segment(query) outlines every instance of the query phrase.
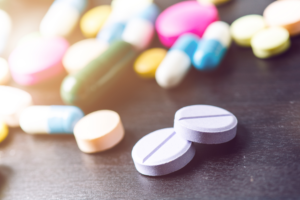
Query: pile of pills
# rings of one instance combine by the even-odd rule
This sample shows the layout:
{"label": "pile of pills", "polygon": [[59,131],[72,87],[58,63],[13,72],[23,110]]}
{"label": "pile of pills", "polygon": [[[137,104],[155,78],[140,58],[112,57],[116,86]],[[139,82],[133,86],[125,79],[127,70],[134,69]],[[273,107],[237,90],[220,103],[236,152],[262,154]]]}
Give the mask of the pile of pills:
{"label": "pile of pills", "polygon": [[132,149],[132,157],[137,171],[144,175],[155,176],[167,175],[180,169],[187,165],[193,158],[195,154],[195,148],[193,143],[208,144],[219,144],[227,142],[233,139],[236,135],[237,124],[238,122],[235,116],[226,110],[218,107],[207,105],[194,105],[181,108],[175,113],[174,124],[174,128],[167,128],[158,130],[148,134],[139,140]]}
{"label": "pile of pills", "polygon": [[[20,127],[28,134],[74,134],[80,150],[87,153],[95,153],[111,148],[119,143],[124,136],[124,129],[119,114],[109,110],[95,111],[85,116],[80,108],[95,102],[105,96],[106,91],[113,89],[124,74],[125,70],[133,63],[134,71],[142,78],[155,80],[160,87],[168,89],[179,85],[193,66],[200,71],[214,70],[220,65],[233,39],[238,46],[251,47],[255,56],[259,58],[268,58],[285,52],[291,45],[290,37],[300,34],[300,0],[275,1],[268,6],[262,15],[247,15],[236,20],[230,25],[220,20],[216,5],[223,4],[229,0],[214,0],[182,1],[171,6],[161,12],[153,0],[113,0],[110,5],[100,5],[85,12],[88,0],[55,0],[40,23],[39,32],[34,32],[22,38],[11,53],[7,61],[0,57],[0,85],[9,83],[11,76],[17,84],[29,86],[52,80],[66,71],[68,72],[61,85],[60,92],[63,101],[69,105],[33,106],[32,96],[23,90],[7,86],[0,86],[0,143],[7,135],[9,127]],[[217,144],[226,142],[235,137],[237,120],[231,113],[223,109],[211,106],[199,105],[181,108],[175,115],[174,127],[160,130],[151,133],[140,140],[133,149],[132,154],[137,170],[143,174],[154,176],[167,174],[178,170],[191,161],[195,153],[194,143]],[[9,15],[0,8],[0,55],[4,49],[11,31],[12,23]],[[65,37],[70,35],[78,23],[82,33],[87,38],[70,45]],[[148,49],[156,33],[164,48],[156,48]]]}

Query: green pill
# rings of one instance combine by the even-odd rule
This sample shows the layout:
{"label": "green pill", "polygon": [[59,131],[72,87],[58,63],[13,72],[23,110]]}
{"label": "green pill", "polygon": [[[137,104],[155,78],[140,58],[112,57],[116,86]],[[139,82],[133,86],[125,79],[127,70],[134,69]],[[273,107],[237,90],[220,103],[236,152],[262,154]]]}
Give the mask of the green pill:
{"label": "green pill", "polygon": [[117,82],[123,74],[124,71],[138,54],[134,47],[130,44],[124,41],[120,40],[115,42],[102,54],[98,57],[92,61],[86,66],[76,73],[67,76],[63,81],[61,87],[61,96],[63,100],[66,104],[78,105],[79,106],[88,104],[98,99]]}

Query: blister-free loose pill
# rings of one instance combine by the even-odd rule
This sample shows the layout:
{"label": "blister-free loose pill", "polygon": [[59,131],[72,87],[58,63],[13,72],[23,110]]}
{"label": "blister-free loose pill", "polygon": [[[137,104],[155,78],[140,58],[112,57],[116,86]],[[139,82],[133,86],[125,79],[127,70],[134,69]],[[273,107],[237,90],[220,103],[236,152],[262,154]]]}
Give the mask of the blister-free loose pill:
{"label": "blister-free loose pill", "polygon": [[156,70],[162,61],[165,57],[167,53],[168,52],[164,49],[160,48],[153,48],[143,52],[136,60],[134,64],[134,69],[137,74],[144,78],[154,78]]}
{"label": "blister-free loose pill", "polygon": [[166,89],[176,87],[181,82],[188,72],[191,66],[193,56],[196,49],[199,41],[198,37],[192,34],[185,34],[180,37],[168,52],[166,56],[163,60],[159,66],[156,71],[155,77],[158,84],[162,87]]}
{"label": "blister-free loose pill", "polygon": [[193,64],[197,70],[210,70],[214,69],[219,65],[225,54],[231,42],[231,38],[230,34],[229,25],[226,23],[221,21],[217,21],[209,25],[200,41],[193,57]]}
{"label": "blister-free loose pill", "polygon": [[63,67],[62,62],[63,57],[69,46],[68,42],[62,38],[42,38],[40,39],[36,39],[29,42],[24,43],[18,46],[11,54],[9,58],[10,69],[13,79],[18,83],[22,85],[32,85],[49,79],[54,77],[64,71]]}
{"label": "blister-free loose pill", "polygon": [[182,138],[175,132],[173,128],[164,128],[150,133],[142,138],[137,142],[133,148],[132,153],[132,157],[136,168],[138,172],[145,175],[152,176],[159,176],[169,174],[173,172],[177,171],[187,165],[191,161],[195,154],[195,149],[192,143]]}
{"label": "blister-free loose pill", "polygon": [[124,41],[129,43],[139,50],[142,50],[148,47],[148,46],[151,42],[154,35],[154,24],[157,17],[160,12],[159,8],[153,3],[148,6],[139,13],[133,19],[128,22],[125,28],[123,33],[122,38]]}
{"label": "blister-free loose pill", "polygon": [[78,21],[81,14],[84,10],[87,4],[87,0],[55,0],[51,6],[42,20],[40,26],[40,31],[42,35],[49,36],[60,36],[64,37],[69,35],[73,30]]}
{"label": "blister-free loose pill", "polygon": [[56,134],[73,133],[73,129],[76,124],[84,115],[84,114],[80,108],[73,106],[63,106],[53,105],[51,106],[31,106],[27,108],[21,113],[20,120],[20,126],[24,132],[31,134]]}
{"label": "blister-free loose pill", "polygon": [[159,38],[163,45],[167,47],[171,47],[179,37],[185,33],[192,33],[201,37],[208,26],[211,23],[218,20],[218,11],[214,5],[207,5],[201,4],[196,1],[184,1],[171,6],[162,12],[158,17],[156,21],[156,28]]}
{"label": "blister-free loose pill", "polygon": [[234,115],[226,110],[218,107],[207,105],[193,105],[191,106],[183,107],[176,112],[174,122],[174,128],[176,132],[184,139],[190,141],[198,143],[211,144],[215,144],[224,143],[229,141],[233,139],[236,135],[236,130],[238,121]]}
{"label": "blister-free loose pill", "polygon": [[284,52],[290,47],[290,43],[289,34],[287,30],[281,27],[271,27],[262,30],[255,34],[251,42],[252,49],[255,55],[259,58],[267,58],[278,55]]}
{"label": "blister-free loose pill", "polygon": [[267,25],[272,27],[275,26],[280,26],[287,29],[289,32],[291,36],[296,35],[300,33],[300,0],[286,0],[282,1],[275,1],[268,6],[265,10],[263,14],[266,21]]}
{"label": "blister-free loose pill", "polygon": [[7,126],[4,122],[0,121],[0,144],[4,139],[5,141],[5,139],[8,135],[8,133],[9,131]]}
{"label": "blister-free loose pill", "polygon": [[99,32],[97,36],[97,40],[103,43],[111,44],[119,39],[120,41],[125,28],[125,23],[121,22],[115,22],[113,23],[109,23],[104,25],[104,26]]}
{"label": "blister-free loose pill", "polygon": [[232,37],[237,44],[241,46],[250,47],[251,45],[251,40],[254,35],[259,31],[266,27],[266,25],[265,21],[263,17],[259,15],[247,15],[242,17],[241,17],[236,20],[232,23],[230,28],[231,34]]}
{"label": "blister-free loose pill", "polygon": [[81,19],[80,23],[80,27],[83,34],[87,37],[95,37],[99,31],[102,27],[109,16],[111,12],[111,6],[105,5],[101,5],[103,6],[100,6],[93,8],[85,13]]}
{"label": "blister-free loose pill", "polygon": [[208,4],[220,5],[230,1],[231,0],[198,0],[199,3]]}
{"label": "blister-free loose pill", "polygon": [[12,24],[10,16],[4,11],[0,9],[0,31],[0,55],[3,52],[5,47],[8,40],[9,35],[10,35]]}
{"label": "blister-free loose pill", "polygon": [[122,140],[124,136],[124,129],[119,114],[113,111],[109,110],[100,110],[89,114],[84,117],[76,124],[74,129],[74,133],[78,146],[80,150],[86,153],[93,153],[103,151],[111,148],[118,144]]}
{"label": "blister-free loose pill", "polygon": [[15,127],[19,126],[19,117],[22,111],[27,107],[31,105],[32,105],[32,98],[30,94],[24,91],[17,88],[6,86],[0,86],[0,120],[1,120],[7,124],[8,126]]}
{"label": "blister-free loose pill", "polygon": [[63,64],[65,68],[68,73],[74,73],[78,71],[88,64],[90,62],[101,54],[108,48],[108,44],[102,42],[95,39],[85,39],[74,44],[68,49],[63,58]]}
{"label": "blister-free loose pill", "polygon": [[5,84],[9,82],[10,78],[9,66],[6,60],[5,59],[0,57],[0,85],[1,85]]}

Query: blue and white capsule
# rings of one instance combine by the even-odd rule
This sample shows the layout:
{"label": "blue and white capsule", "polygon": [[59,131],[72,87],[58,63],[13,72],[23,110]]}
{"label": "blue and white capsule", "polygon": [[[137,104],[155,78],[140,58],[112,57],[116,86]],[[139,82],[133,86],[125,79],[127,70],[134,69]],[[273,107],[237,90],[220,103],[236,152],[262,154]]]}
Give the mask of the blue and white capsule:
{"label": "blue and white capsule", "polygon": [[221,21],[217,21],[209,25],[204,34],[198,45],[197,49],[193,57],[193,64],[197,70],[213,70],[219,65],[231,43],[231,38],[229,25],[226,23]]}
{"label": "blue and white capsule", "polygon": [[111,23],[106,23],[102,29],[99,32],[97,36],[97,40],[98,40],[108,45],[112,44],[114,41],[121,40],[123,32],[124,32],[125,26],[126,24],[123,22],[115,22]]}
{"label": "blue and white capsule", "polygon": [[185,34],[180,36],[168,52],[166,56],[162,62],[159,66],[156,72],[155,77],[158,84],[162,87],[167,89],[175,87],[180,84],[180,83],[184,78],[188,72],[191,67],[192,61],[193,56],[197,47],[199,39],[196,35],[192,34]]}
{"label": "blue and white capsule", "polygon": [[79,108],[75,106],[62,106],[55,105],[51,106],[31,106],[27,108],[21,113],[20,120],[20,126],[24,132],[31,134],[73,134],[73,130],[75,125],[84,115],[83,111]]}
{"label": "blue and white capsule", "polygon": [[51,6],[42,20],[40,26],[40,31],[42,35],[47,36],[57,36],[66,37],[72,32],[76,25],[80,17],[80,16],[85,9],[87,5],[88,0],[55,0]]}
{"label": "blue and white capsule", "polygon": [[151,42],[153,38],[155,30],[154,25],[156,19],[160,13],[160,9],[153,3],[143,9],[135,16],[130,20],[128,22],[123,33],[122,38],[125,42],[127,42],[131,44],[138,50],[143,50],[147,48]]}

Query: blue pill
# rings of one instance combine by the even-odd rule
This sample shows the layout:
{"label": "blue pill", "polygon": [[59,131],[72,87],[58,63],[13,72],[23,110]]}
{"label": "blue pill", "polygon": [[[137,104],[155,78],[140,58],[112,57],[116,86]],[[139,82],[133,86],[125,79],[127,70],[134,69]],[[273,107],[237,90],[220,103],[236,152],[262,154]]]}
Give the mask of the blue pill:
{"label": "blue pill", "polygon": [[160,13],[160,10],[156,4],[153,3],[151,4],[145,8],[134,17],[134,18],[138,18],[143,19],[149,21],[153,24],[154,24],[157,18]]}
{"label": "blue pill", "polygon": [[192,34],[185,34],[179,37],[169,51],[178,50],[182,52],[183,52],[188,55],[191,60],[192,60],[194,54],[197,48],[199,39],[196,35]]}
{"label": "blue pill", "polygon": [[99,32],[97,36],[97,40],[110,44],[111,44],[115,41],[120,40],[124,31],[125,27],[125,23],[119,22],[113,22],[115,23],[106,24]]}

